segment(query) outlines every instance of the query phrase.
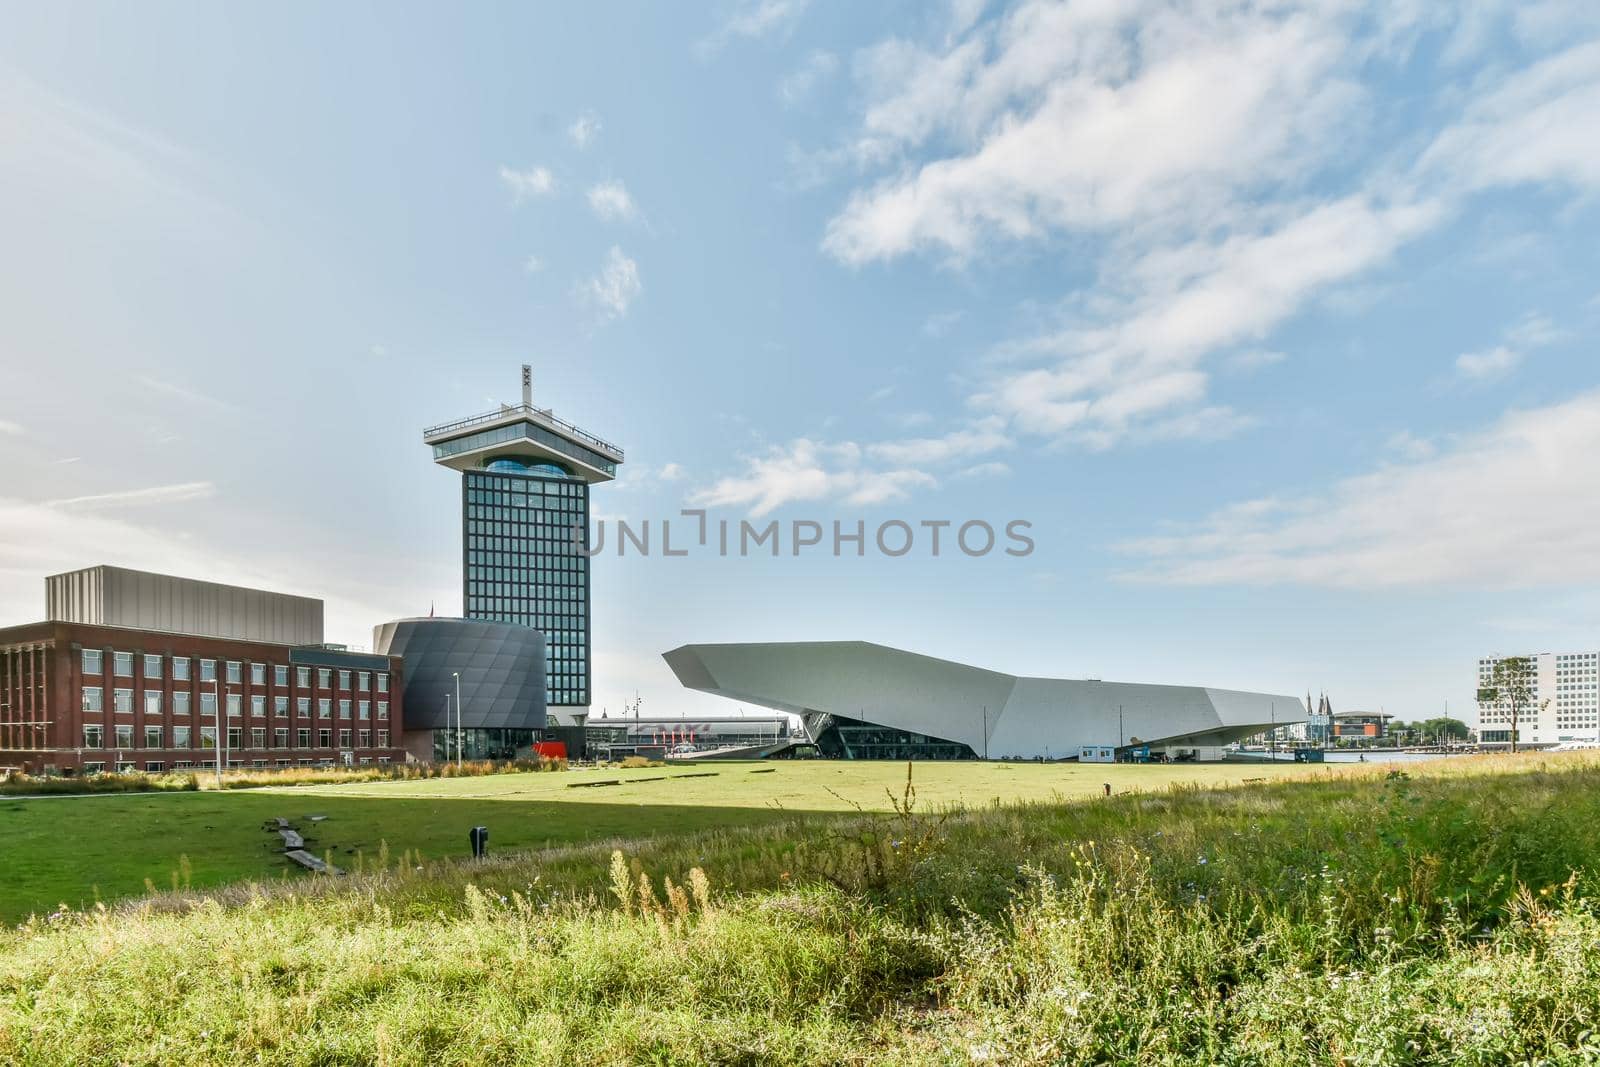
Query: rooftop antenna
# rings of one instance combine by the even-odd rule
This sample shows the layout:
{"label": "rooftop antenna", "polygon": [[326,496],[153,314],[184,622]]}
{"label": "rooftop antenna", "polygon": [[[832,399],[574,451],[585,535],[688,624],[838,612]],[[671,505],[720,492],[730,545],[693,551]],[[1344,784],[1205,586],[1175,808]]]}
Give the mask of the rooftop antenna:
{"label": "rooftop antenna", "polygon": [[525,408],[532,408],[532,379],[531,364],[522,364],[521,369],[522,403]]}

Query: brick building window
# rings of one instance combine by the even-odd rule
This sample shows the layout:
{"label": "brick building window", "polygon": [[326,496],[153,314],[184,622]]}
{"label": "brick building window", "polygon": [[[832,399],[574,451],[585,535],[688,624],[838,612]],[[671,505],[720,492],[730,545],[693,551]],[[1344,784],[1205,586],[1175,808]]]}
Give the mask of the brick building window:
{"label": "brick building window", "polygon": [[133,748],[133,726],[129,724],[115,726],[115,743],[117,748]]}
{"label": "brick building window", "polygon": [[132,678],[133,674],[133,654],[129,652],[121,652],[113,651],[113,667],[115,676]]}
{"label": "brick building window", "polygon": [[159,749],[163,747],[163,729],[159,726],[146,726],[144,730],[144,747],[148,749]]}
{"label": "brick building window", "polygon": [[95,649],[83,649],[81,653],[81,672],[86,675],[100,675],[103,670],[103,654],[101,650]]}
{"label": "brick building window", "polygon": [[311,732],[309,728],[300,728],[296,730],[297,747],[304,749],[309,748],[311,743]]}
{"label": "brick building window", "polygon": [[104,727],[98,724],[92,725],[86,724],[83,728],[83,747],[88,748],[93,748],[97,749],[103,747],[104,741]]}
{"label": "brick building window", "polygon": [[129,689],[119,689],[113,691],[114,702],[113,711],[120,713],[133,713],[133,691]]}
{"label": "brick building window", "polygon": [[163,675],[163,657],[159,654],[145,654],[143,658],[143,674],[146,679],[161,679]]}
{"label": "brick building window", "polygon": [[183,681],[191,680],[191,660],[187,657],[175,657],[172,662],[172,675],[174,680]]}
{"label": "brick building window", "polygon": [[159,716],[162,712],[162,693],[158,690],[146,690],[144,694],[144,711],[147,716]]}
{"label": "brick building window", "polygon": [[191,746],[191,726],[173,726],[173,747],[177,748],[186,749]]}
{"label": "brick building window", "polygon": [[266,728],[257,727],[251,729],[251,748],[260,750],[266,747]]}
{"label": "brick building window", "polygon": [[103,708],[103,690],[97,686],[83,686],[82,691],[82,710],[86,712],[101,712]]}

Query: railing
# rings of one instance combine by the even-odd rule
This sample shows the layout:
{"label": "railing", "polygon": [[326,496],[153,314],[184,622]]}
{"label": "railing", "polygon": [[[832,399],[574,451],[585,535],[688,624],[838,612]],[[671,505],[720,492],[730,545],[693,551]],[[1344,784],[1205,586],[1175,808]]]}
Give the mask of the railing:
{"label": "railing", "polygon": [[502,405],[498,410],[440,425],[427,428],[423,431],[425,441],[444,434],[451,434],[513,415],[525,415],[559,432],[570,434],[586,443],[614,456],[618,462],[624,461],[624,453],[621,448],[555,416],[552,410],[536,408],[530,405],[519,404],[515,405]]}

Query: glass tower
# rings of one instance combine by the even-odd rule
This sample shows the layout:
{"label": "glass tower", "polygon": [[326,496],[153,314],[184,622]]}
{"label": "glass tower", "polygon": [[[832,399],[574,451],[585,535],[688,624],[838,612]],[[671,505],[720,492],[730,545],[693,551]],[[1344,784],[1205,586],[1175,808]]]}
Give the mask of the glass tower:
{"label": "glass tower", "polygon": [[588,485],[561,474],[510,472],[508,460],[496,460],[486,470],[466,472],[463,479],[463,600],[466,618],[520,624],[544,633],[547,704],[554,706],[587,706],[590,700],[589,649],[589,558],[571,547],[575,529],[579,545],[586,544],[588,524]]}
{"label": "glass tower", "polygon": [[611,480],[623,458],[622,450],[532,405],[530,367],[523,366],[523,404],[424,430],[424,439],[433,449],[435,462],[462,473],[464,617],[529,626],[544,633],[547,705],[585,710],[591,701],[590,559],[587,554],[590,484]]}

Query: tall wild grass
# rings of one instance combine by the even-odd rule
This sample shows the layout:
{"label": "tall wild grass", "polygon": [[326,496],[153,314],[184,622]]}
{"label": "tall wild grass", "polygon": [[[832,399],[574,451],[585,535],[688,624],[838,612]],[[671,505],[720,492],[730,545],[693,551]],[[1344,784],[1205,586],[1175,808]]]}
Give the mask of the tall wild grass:
{"label": "tall wild grass", "polygon": [[40,918],[0,938],[0,1058],[7,1062],[512,1064],[531,1063],[1579,1063],[1600,1059],[1600,761],[1583,756],[1492,761],[1414,773],[1363,773],[1229,789],[1183,789],[1074,803],[1054,801],[962,811],[920,812],[909,788],[894,813],[547,851],[477,863],[380,859],[360,878],[152,898],[136,906]]}

